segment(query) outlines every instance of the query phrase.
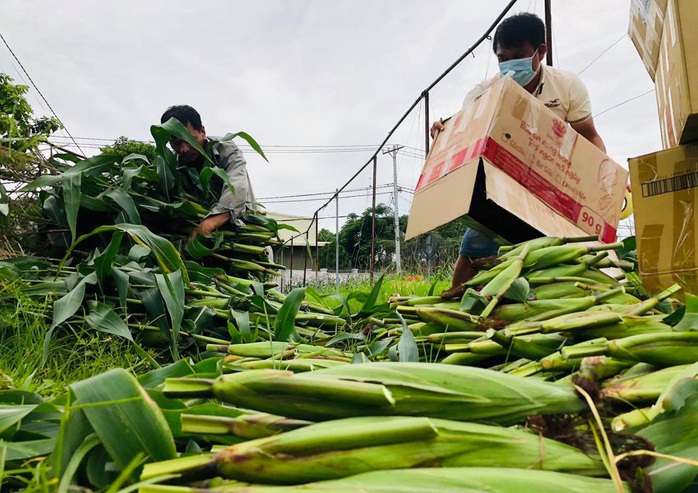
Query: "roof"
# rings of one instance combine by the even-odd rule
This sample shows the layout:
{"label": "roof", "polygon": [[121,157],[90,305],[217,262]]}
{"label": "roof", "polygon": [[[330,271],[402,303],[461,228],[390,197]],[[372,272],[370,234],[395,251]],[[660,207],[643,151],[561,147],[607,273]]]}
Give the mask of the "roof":
{"label": "roof", "polygon": [[[306,236],[303,234],[300,236],[296,237],[300,233],[305,233],[306,229],[308,231],[307,244],[315,247],[316,237],[316,225],[312,218],[291,215],[268,211],[266,216],[275,220],[279,223],[288,225],[293,227],[299,232],[283,229],[279,231],[279,236],[284,242],[288,242],[289,247],[291,238],[294,237],[293,242],[294,246],[306,246]],[[323,246],[328,243],[320,240],[317,246]]]}

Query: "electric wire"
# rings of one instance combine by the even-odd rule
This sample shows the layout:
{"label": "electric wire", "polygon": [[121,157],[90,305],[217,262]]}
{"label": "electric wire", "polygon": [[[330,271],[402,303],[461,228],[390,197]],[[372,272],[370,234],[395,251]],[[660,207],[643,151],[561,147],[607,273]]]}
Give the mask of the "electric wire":
{"label": "electric wire", "polygon": [[39,89],[17,56],[11,48],[0,32],[0,38],[11,54],[17,62],[22,70],[29,80],[31,84],[45,103],[53,115],[61,125],[65,131],[79,150],[84,153],[80,147],[75,141],[65,125],[63,123],[57,115],[43,94]]}

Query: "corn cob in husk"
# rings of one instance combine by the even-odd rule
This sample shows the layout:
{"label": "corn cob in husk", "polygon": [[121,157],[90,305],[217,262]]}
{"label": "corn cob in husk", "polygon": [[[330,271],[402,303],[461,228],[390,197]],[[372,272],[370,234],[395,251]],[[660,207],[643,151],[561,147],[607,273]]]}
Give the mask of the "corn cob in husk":
{"label": "corn cob in husk", "polygon": [[[209,459],[204,469],[215,467],[215,475],[255,483],[296,484],[344,477],[376,470],[409,468],[427,464],[433,467],[487,467],[536,468],[553,471],[570,472],[586,476],[604,476],[605,470],[600,460],[593,459],[576,448],[519,430],[478,424],[417,417],[362,417],[331,421],[311,425],[292,431],[231,446]],[[156,474],[188,473],[187,469],[176,469],[179,459],[146,466],[143,475],[144,480]],[[186,468],[191,465],[186,459],[182,462]]]}
{"label": "corn cob in husk", "polygon": [[572,474],[546,471],[506,468],[450,467],[448,468],[432,468],[376,471],[357,475],[337,480],[325,481],[296,486],[259,486],[235,483],[208,490],[162,485],[145,485],[140,487],[139,493],[203,493],[207,491],[222,493],[291,493],[297,491],[305,491],[317,493],[418,493],[432,492],[447,493],[519,493],[524,492],[547,493],[630,493],[630,488],[624,483],[620,492],[611,480],[598,478],[590,478]]}
{"label": "corn cob in husk", "polygon": [[173,397],[214,396],[223,401],[242,407],[298,419],[323,420],[355,416],[384,415],[422,416],[466,421],[481,420],[505,424],[514,423],[529,415],[574,412],[584,409],[585,405],[571,387],[551,385],[543,382],[526,381],[501,373],[484,369],[428,363],[367,363],[348,365],[295,375],[291,372],[271,370],[251,370],[240,373],[224,375],[215,380],[197,379],[167,379],[163,393]]}

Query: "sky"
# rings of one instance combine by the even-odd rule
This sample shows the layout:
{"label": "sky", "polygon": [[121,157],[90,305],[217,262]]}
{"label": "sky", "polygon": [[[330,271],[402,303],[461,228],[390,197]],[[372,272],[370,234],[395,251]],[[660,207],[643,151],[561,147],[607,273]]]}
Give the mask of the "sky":
{"label": "sky", "polygon": [[[198,110],[209,136],[241,131],[251,134],[268,154],[267,163],[243,145],[255,193],[270,211],[310,217],[371,158],[394,125],[432,82],[477,41],[507,4],[509,0],[264,0],[250,1],[228,0],[110,0],[1,0],[0,33],[84,153],[90,156],[121,135],[140,140],[150,140],[149,128],[171,104],[189,104]],[[590,92],[596,125],[612,158],[626,167],[628,158],[661,150],[654,86],[627,34],[630,0],[552,0],[554,66],[579,74]],[[490,40],[483,43],[430,92],[430,121],[457,113],[469,88],[498,71]],[[386,144],[405,146],[397,154],[399,214],[408,214],[412,195],[424,161],[424,107],[419,103]],[[339,195],[340,227],[348,213],[360,213],[371,205],[372,172],[370,166]],[[378,152],[378,201],[392,206],[392,156]],[[0,44],[0,70],[21,83],[30,83],[5,45]],[[509,14],[527,10],[543,17],[543,0],[518,0]],[[335,230],[336,203],[332,202],[319,213],[320,227]],[[28,99],[37,115],[49,114],[48,106],[32,87]],[[62,131],[52,141],[78,151]]]}

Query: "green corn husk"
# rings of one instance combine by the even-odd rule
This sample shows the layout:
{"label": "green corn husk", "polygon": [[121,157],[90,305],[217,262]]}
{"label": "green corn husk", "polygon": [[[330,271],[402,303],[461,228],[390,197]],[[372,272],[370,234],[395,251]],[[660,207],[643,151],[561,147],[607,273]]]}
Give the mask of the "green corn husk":
{"label": "green corn husk", "polygon": [[351,357],[339,350],[332,348],[328,348],[306,344],[289,343],[278,341],[271,341],[267,342],[260,342],[239,344],[221,345],[208,345],[207,350],[215,351],[243,357],[266,358],[291,358],[306,355],[343,358],[350,362]]}
{"label": "green corn husk", "polygon": [[385,415],[420,416],[451,419],[461,421],[483,420],[503,424],[515,423],[530,414],[549,414],[578,411],[586,407],[571,387],[524,380],[497,372],[476,368],[434,363],[393,363],[381,362],[348,365],[302,374],[271,370],[253,370],[220,376],[216,380],[196,379],[167,379],[163,391],[170,397],[214,397],[237,406],[297,419],[324,420],[346,417],[372,415]]}
{"label": "green corn husk", "polygon": [[525,335],[517,337],[506,336],[500,331],[489,329],[487,332],[487,337],[494,342],[506,349],[507,353],[518,357],[533,360],[537,360],[549,355],[558,350],[566,342],[566,337],[559,334],[537,334]]}
{"label": "green corn husk", "polygon": [[422,297],[412,297],[406,301],[408,306],[427,305],[431,305],[443,302],[440,296],[424,296]]}
{"label": "green corn husk", "polygon": [[593,354],[578,355],[577,353],[593,353],[599,348],[605,350],[608,340],[604,338],[599,338],[581,342],[571,346],[564,347],[559,351],[542,358],[539,362],[542,371],[575,371],[581,367],[582,358]]}
{"label": "green corn husk", "polygon": [[[499,248],[500,259],[509,259],[518,256],[523,249],[527,244],[531,251],[546,247],[560,245],[565,242],[565,238],[561,237],[542,237],[520,243],[516,245],[506,245]],[[597,238],[593,237],[592,241]]]}
{"label": "green corn husk", "polygon": [[182,413],[181,418],[182,433],[196,435],[214,435],[218,434],[231,435],[246,439],[254,439],[266,437],[293,430],[313,424],[312,422],[301,420],[295,420],[263,413],[242,415],[234,418],[221,416],[197,415]]}
{"label": "green corn husk", "polygon": [[674,377],[691,365],[677,365],[679,366],[670,367],[655,371],[642,375],[626,377],[622,377],[605,383],[601,392],[602,397],[635,403],[639,403],[651,401],[655,401],[667,387]]}
{"label": "green corn husk", "polygon": [[466,366],[476,366],[491,359],[492,356],[487,354],[476,354],[468,352],[457,352],[449,355],[442,360],[440,364]]}
{"label": "green corn husk", "polygon": [[592,245],[594,246],[570,244],[546,247],[532,252],[527,258],[524,264],[525,267],[532,267],[538,270],[567,262],[578,258],[588,253],[614,249],[622,248],[623,243],[614,243],[611,244]]}
{"label": "green corn husk", "polygon": [[286,370],[298,373],[318,370],[341,365],[349,364],[350,360],[345,361],[341,361],[333,359],[303,358],[279,361],[278,359],[249,361],[237,364],[236,367],[247,370],[258,369],[273,369]]}
{"label": "green corn husk", "polygon": [[534,299],[539,301],[553,299],[559,299],[583,297],[590,295],[591,291],[589,287],[582,283],[576,282],[558,282],[556,283],[543,284],[531,287],[531,292],[533,293]]}
{"label": "green corn husk", "polygon": [[579,357],[599,355],[608,355],[617,359],[649,363],[658,366],[663,367],[695,363],[698,359],[698,332],[661,332],[657,334],[643,334],[609,341],[605,344],[590,348],[583,348],[570,352],[568,348],[562,350],[564,355],[567,350],[567,357]]}
{"label": "green corn husk", "polygon": [[590,339],[604,337],[610,340],[617,339],[643,334],[659,334],[673,331],[671,326],[649,317],[622,316],[622,322],[594,328],[586,329],[582,329],[575,332],[575,336],[581,338]]}
{"label": "green corn husk", "polygon": [[633,366],[635,363],[627,361],[613,359],[606,356],[595,356],[582,359],[580,366],[579,374],[584,378],[595,381],[601,381],[610,377],[617,375],[621,372]]}
{"label": "green corn husk", "polygon": [[337,327],[345,325],[347,322],[344,318],[320,313],[310,313],[298,312],[295,317],[295,322],[298,324],[306,324],[318,327],[328,326],[331,327]]}
{"label": "green corn husk", "polygon": [[597,283],[610,285],[614,286],[618,284],[617,280],[605,273],[599,270],[594,268],[589,268],[579,276],[593,281]]}
{"label": "green corn husk", "polygon": [[575,264],[564,264],[546,268],[541,268],[537,269],[533,265],[534,270],[527,273],[525,277],[530,280],[538,278],[576,277],[582,274],[591,266],[596,264],[609,254],[605,251],[591,257],[588,261]]}
{"label": "green corn husk", "polygon": [[511,258],[506,260],[492,268],[478,272],[475,276],[465,283],[466,286],[477,286],[484,285],[493,280],[497,275],[503,271],[512,264],[515,260],[515,258]]}
{"label": "green corn husk", "polygon": [[586,310],[616,294],[622,292],[622,288],[617,288],[592,296],[588,296],[569,299],[543,300],[535,300],[519,304],[512,304],[501,306],[496,313],[497,317],[513,322],[522,321],[534,322],[552,319],[561,316]]}
{"label": "green corn husk", "polygon": [[297,491],[306,491],[316,493],[423,493],[428,492],[451,493],[519,493],[524,492],[547,493],[630,493],[630,489],[625,483],[619,492],[612,481],[607,479],[585,477],[573,474],[546,471],[503,468],[459,467],[447,468],[420,468],[400,470],[388,470],[369,472],[337,480],[326,481],[296,486],[261,486],[233,484],[209,490],[162,485],[142,485],[138,493],[203,493],[207,491],[219,493],[291,493]]}
{"label": "green corn husk", "polygon": [[622,316],[613,312],[585,312],[581,313],[574,313],[557,317],[541,322],[541,331],[545,333],[575,330],[590,329],[598,327],[622,322]]}
{"label": "green corn husk", "polygon": [[467,331],[463,332],[456,332],[434,333],[423,338],[417,339],[418,342],[425,341],[433,344],[454,343],[466,343],[471,342],[482,337],[483,333],[479,331]]}
{"label": "green corn husk", "polygon": [[421,321],[433,323],[458,331],[471,331],[476,330],[481,326],[482,320],[478,317],[462,311],[424,306],[418,306],[414,310]]}
{"label": "green corn husk", "polygon": [[[593,459],[576,448],[515,429],[478,424],[417,417],[359,417],[314,424],[292,431],[231,446],[210,458],[210,463],[202,466],[206,474],[255,483],[297,484],[345,477],[377,470],[405,469],[422,465],[437,467],[505,467],[521,469],[536,468],[552,471],[569,472],[586,476],[604,476],[605,469],[601,461]],[[142,480],[164,474],[197,474],[187,469],[190,461],[184,460],[185,469],[178,469],[179,459],[144,466]]]}
{"label": "green corn husk", "polygon": [[479,294],[484,297],[491,300],[480,314],[481,317],[488,317],[492,311],[496,306],[499,301],[519,277],[531,245],[525,245],[521,252],[508,267],[503,270],[492,280],[485,285],[481,290]]}

